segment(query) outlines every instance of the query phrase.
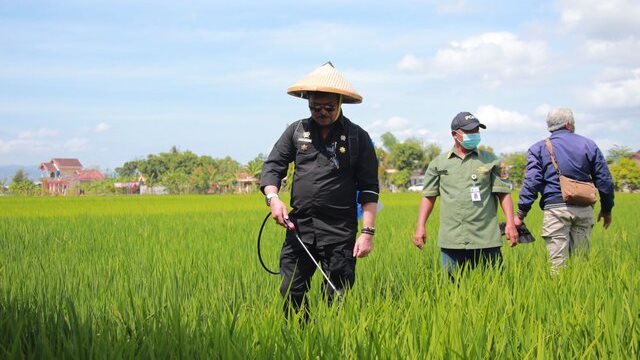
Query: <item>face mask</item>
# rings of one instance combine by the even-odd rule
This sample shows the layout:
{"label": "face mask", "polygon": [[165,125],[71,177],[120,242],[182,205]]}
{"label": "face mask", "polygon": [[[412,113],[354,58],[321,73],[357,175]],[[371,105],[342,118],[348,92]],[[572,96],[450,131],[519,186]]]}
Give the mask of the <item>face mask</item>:
{"label": "face mask", "polygon": [[462,133],[463,137],[463,141],[460,143],[464,148],[468,150],[472,150],[476,149],[479,144],[481,140],[480,134],[478,133],[472,133],[470,134]]}

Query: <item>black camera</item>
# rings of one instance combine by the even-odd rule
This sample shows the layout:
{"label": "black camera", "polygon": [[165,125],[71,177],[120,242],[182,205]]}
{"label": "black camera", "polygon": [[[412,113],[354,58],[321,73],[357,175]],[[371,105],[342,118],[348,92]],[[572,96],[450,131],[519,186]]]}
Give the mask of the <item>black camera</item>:
{"label": "black camera", "polygon": [[[518,235],[519,233],[519,238],[518,243],[530,243],[535,241],[535,239],[528,229],[524,223],[522,223],[520,227],[517,227]],[[501,235],[505,235],[505,230],[506,224],[507,223],[503,222],[499,224]]]}

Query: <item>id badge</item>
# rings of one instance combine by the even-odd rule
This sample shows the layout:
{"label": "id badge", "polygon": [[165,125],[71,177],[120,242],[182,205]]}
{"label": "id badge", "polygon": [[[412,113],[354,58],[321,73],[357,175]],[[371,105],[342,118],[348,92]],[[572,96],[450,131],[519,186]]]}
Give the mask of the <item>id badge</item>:
{"label": "id badge", "polygon": [[480,189],[479,186],[472,186],[470,189],[471,199],[473,202],[477,202],[481,201]]}

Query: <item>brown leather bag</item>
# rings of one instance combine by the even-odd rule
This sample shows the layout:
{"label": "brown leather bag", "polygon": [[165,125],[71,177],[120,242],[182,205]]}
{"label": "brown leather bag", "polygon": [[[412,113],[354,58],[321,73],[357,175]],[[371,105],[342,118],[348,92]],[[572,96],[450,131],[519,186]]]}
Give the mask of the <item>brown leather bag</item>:
{"label": "brown leather bag", "polygon": [[588,182],[572,179],[561,174],[553,152],[551,142],[548,137],[545,141],[546,146],[551,156],[552,162],[559,177],[560,184],[563,200],[570,205],[587,206],[594,205],[597,200],[597,192],[596,188],[592,182]]}

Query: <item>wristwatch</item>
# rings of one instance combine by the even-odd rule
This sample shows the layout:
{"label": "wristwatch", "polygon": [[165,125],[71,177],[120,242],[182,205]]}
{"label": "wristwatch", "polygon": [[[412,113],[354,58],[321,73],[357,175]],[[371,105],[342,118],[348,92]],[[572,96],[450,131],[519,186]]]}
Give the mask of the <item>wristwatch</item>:
{"label": "wristwatch", "polygon": [[265,198],[267,206],[270,206],[271,200],[274,198],[279,198],[278,194],[276,193],[270,193],[265,195]]}
{"label": "wristwatch", "polygon": [[366,234],[373,236],[375,235],[375,228],[373,227],[364,227],[361,229],[361,233]]}

